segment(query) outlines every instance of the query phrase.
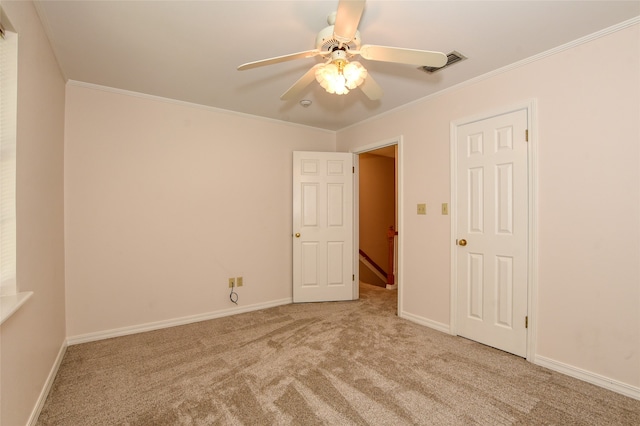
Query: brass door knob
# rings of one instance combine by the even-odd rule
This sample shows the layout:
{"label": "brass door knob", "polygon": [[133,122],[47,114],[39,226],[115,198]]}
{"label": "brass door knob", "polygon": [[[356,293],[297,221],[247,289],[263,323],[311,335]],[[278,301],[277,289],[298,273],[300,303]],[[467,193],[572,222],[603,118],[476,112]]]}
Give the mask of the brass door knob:
{"label": "brass door knob", "polygon": [[296,233],[295,236],[297,238],[298,238],[302,235],[300,233]]}
{"label": "brass door knob", "polygon": [[458,241],[458,245],[462,246],[466,246],[467,245],[467,241],[464,239],[462,239]]}

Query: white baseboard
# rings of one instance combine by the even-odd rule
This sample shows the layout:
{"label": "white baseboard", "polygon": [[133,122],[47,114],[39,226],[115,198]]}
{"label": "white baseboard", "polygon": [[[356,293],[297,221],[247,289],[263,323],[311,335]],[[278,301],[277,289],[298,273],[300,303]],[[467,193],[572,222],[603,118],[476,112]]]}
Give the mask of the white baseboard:
{"label": "white baseboard", "polygon": [[400,312],[399,317],[403,318],[415,323],[449,334],[451,334],[449,325],[441,323],[425,318],[405,312]]}
{"label": "white baseboard", "polygon": [[612,391],[640,401],[640,387],[634,386],[617,381],[567,364],[537,355],[533,359],[534,364],[544,367],[549,369],[578,379]]}
{"label": "white baseboard", "polygon": [[[612,391],[640,401],[640,387],[631,385],[594,373],[557,361],[536,354],[532,362],[537,365],[595,385]],[[449,325],[441,323],[418,316],[405,312],[400,312],[400,317],[424,326],[449,334],[451,334]]]}
{"label": "white baseboard", "polygon": [[233,308],[201,314],[178,318],[131,326],[108,330],[68,337],[67,342],[68,346],[84,343],[150,331],[177,326],[203,321],[259,310],[292,303],[292,298],[288,298],[268,302]]}
{"label": "white baseboard", "polygon": [[60,366],[67,348],[67,343],[63,342],[59,350],[58,354],[37,400],[36,404],[31,413],[27,425],[31,426],[35,426],[42,409],[45,403]]}
{"label": "white baseboard", "polygon": [[396,290],[398,288],[397,284],[386,284],[386,289],[392,290]]}

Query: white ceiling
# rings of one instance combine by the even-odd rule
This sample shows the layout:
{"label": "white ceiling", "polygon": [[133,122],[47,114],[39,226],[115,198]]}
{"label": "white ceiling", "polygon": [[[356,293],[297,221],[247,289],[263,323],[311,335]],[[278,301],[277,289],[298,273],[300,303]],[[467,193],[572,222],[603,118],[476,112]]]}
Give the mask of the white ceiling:
{"label": "white ceiling", "polygon": [[[381,101],[370,101],[357,89],[343,96],[328,94],[314,81],[301,97],[314,103],[305,109],[296,101],[284,102],[278,97],[321,58],[302,59],[239,72],[235,67],[246,62],[313,49],[317,32],[326,26],[326,16],[337,8],[338,1],[183,1],[60,1],[46,0],[36,4],[62,70],[67,79],[147,94],[332,130],[337,130],[432,94],[462,82],[530,57],[640,15],[640,1],[368,1],[359,27],[363,43],[448,52],[455,50],[466,56],[467,60],[430,75],[412,66],[361,60],[385,92]],[[606,66],[606,58],[594,58],[594,66]]]}

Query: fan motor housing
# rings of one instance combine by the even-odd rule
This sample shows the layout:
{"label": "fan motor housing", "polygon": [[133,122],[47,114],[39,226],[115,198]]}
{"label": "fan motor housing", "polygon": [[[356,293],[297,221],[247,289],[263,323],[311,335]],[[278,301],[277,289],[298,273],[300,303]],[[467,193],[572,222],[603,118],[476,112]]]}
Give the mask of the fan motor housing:
{"label": "fan motor housing", "polygon": [[[316,39],[316,49],[320,51],[328,51],[330,52],[340,47],[341,43],[333,37],[334,33],[334,25],[329,25],[331,26],[326,27],[319,32]],[[342,43],[342,47],[348,50],[359,50],[361,45],[361,40],[359,31],[356,31],[353,39],[347,43]]]}

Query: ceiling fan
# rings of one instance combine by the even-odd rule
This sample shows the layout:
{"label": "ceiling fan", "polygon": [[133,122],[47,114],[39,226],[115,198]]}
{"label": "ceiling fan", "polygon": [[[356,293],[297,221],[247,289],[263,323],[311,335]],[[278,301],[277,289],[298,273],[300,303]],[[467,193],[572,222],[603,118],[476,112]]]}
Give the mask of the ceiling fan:
{"label": "ceiling fan", "polygon": [[237,70],[245,70],[292,60],[320,56],[325,58],[325,62],[316,64],[287,90],[280,98],[285,101],[295,99],[315,78],[328,93],[345,94],[358,86],[370,100],[379,100],[382,96],[382,89],[359,62],[351,60],[357,55],[368,60],[407,64],[419,66],[442,67],[447,63],[447,55],[438,52],[373,45],[362,45],[358,27],[364,8],[366,0],[340,0],[337,11],[329,15],[327,21],[328,25],[317,34],[315,49],[247,63],[239,66]]}

